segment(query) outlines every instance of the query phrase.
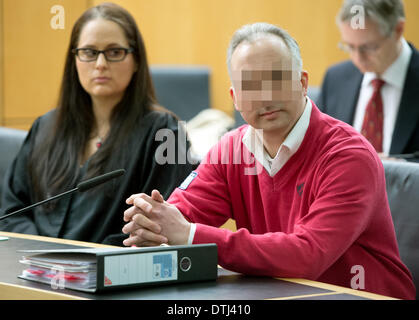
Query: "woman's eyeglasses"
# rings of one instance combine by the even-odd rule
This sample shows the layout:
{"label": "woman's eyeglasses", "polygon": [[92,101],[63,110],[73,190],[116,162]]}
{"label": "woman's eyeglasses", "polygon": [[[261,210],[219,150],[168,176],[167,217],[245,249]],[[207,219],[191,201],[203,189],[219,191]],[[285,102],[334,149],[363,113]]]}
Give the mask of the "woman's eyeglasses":
{"label": "woman's eyeglasses", "polygon": [[90,48],[76,48],[71,51],[78,57],[80,61],[85,62],[89,62],[96,61],[100,53],[104,53],[105,59],[109,62],[118,62],[124,60],[128,53],[134,52],[134,48],[111,48],[103,50],[98,50]]}

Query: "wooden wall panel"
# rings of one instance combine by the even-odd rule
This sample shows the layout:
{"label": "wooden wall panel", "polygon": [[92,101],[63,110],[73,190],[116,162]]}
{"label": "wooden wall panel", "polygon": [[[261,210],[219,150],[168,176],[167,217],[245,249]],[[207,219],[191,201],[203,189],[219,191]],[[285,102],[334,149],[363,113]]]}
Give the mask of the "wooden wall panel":
{"label": "wooden wall panel", "polygon": [[[244,24],[260,21],[266,21],[280,26],[289,31],[292,36],[297,40],[301,48],[304,66],[309,71],[310,85],[320,85],[326,69],[329,65],[343,60],[348,57],[337,49],[337,44],[341,38],[335,24],[335,17],[341,4],[340,0],[322,0],[318,1],[304,0],[179,0],[116,0],[114,1],[129,10],[135,17],[145,39],[150,63],[155,64],[204,64],[210,66],[212,70],[211,92],[212,106],[228,112],[232,112],[232,104],[228,91],[230,83],[225,64],[227,46],[234,31]],[[419,44],[419,35],[417,31],[419,24],[419,2],[415,0],[405,0],[408,13],[407,36],[413,42]],[[94,5],[104,1],[93,0]]]}
{"label": "wooden wall panel", "polygon": [[[76,20],[87,7],[89,1],[83,0],[43,0],[39,1],[25,0],[3,0],[4,64],[3,105],[4,103],[3,121],[5,126],[27,129],[36,117],[55,107],[63,71],[65,53],[67,49],[72,26]],[[52,29],[51,20],[55,14],[51,13],[51,8],[55,5],[61,5],[64,9],[65,16],[64,29]]]}
{"label": "wooden wall panel", "polygon": [[416,47],[418,50],[419,44],[419,1],[415,0],[404,0],[405,7],[406,13],[406,25],[405,36],[407,40],[413,43]]}
{"label": "wooden wall panel", "polygon": [[[133,14],[145,39],[150,64],[172,64],[207,65],[212,69],[211,90],[212,106],[230,113],[233,109],[228,91],[230,83],[225,62],[227,46],[234,31],[244,24],[259,21],[266,21],[280,26],[289,31],[300,45],[305,68],[309,71],[310,85],[320,85],[327,66],[348,58],[336,48],[340,37],[335,22],[335,17],[341,2],[340,0],[207,0],[114,0]],[[0,25],[4,33],[0,33],[0,92],[0,124],[15,127],[28,128],[35,118],[54,107],[57,99],[63,68],[64,57],[73,23],[85,9],[103,1],[93,0],[0,0]],[[405,37],[419,47],[419,0],[405,0],[407,21]],[[65,30],[54,30],[49,26],[52,15],[49,8],[58,4],[65,8]]]}
{"label": "wooden wall panel", "polygon": [[4,110],[3,103],[3,96],[4,98],[3,90],[4,86],[3,81],[3,54],[4,50],[3,39],[3,0],[0,0],[0,126],[4,125],[3,120],[4,116],[3,115]]}

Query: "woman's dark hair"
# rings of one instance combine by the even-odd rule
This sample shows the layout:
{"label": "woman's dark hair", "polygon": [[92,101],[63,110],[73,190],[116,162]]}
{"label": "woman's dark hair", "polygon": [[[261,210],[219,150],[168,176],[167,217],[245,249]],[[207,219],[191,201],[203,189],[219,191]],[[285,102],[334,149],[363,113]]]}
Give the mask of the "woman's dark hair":
{"label": "woman's dark hair", "polygon": [[87,178],[115,169],[129,157],[129,148],[124,147],[123,143],[142,117],[157,107],[155,96],[147,60],[144,42],[134,19],[129,12],[116,4],[104,3],[86,10],[76,22],[72,30],[71,39],[67,52],[63,77],[57,107],[55,111],[53,124],[47,130],[43,130],[31,156],[29,168],[36,198],[41,198],[56,193],[73,186],[78,178],[81,158],[94,128],[94,117],[91,99],[89,95],[80,84],[76,67],[75,55],[71,51],[77,47],[83,27],[90,21],[99,18],[115,22],[123,29],[130,47],[134,49],[133,54],[138,69],[133,75],[121,101],[115,107],[111,116],[111,128],[107,138],[101,147],[89,160]]}

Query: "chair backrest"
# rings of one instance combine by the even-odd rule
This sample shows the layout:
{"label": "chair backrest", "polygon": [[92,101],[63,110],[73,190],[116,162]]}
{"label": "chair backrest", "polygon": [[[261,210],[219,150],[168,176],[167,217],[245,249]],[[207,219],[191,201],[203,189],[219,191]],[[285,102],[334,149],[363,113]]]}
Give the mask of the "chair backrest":
{"label": "chair backrest", "polygon": [[[387,195],[393,220],[401,258],[412,273],[414,282],[418,291],[419,288],[419,164],[415,163],[395,161],[384,160],[383,163],[385,171]],[[417,292],[417,299],[419,299],[419,292]]]}
{"label": "chair backrest", "polygon": [[3,184],[4,176],[8,168],[13,161],[19,150],[27,134],[27,131],[15,129],[0,127],[0,207],[1,205],[1,195]]}
{"label": "chair backrest", "polygon": [[235,128],[242,126],[244,124],[246,124],[246,122],[243,118],[240,112],[235,109],[234,112]]}
{"label": "chair backrest", "polygon": [[310,86],[308,87],[308,91],[307,93],[309,97],[313,100],[316,105],[318,104],[318,100],[320,96],[321,89],[319,87],[315,86]]}
{"label": "chair backrest", "polygon": [[153,65],[150,69],[153,83],[155,88],[157,99],[159,104],[175,113],[182,121],[189,121],[201,111],[210,108],[209,82],[210,74],[209,68],[204,66],[161,66]]}

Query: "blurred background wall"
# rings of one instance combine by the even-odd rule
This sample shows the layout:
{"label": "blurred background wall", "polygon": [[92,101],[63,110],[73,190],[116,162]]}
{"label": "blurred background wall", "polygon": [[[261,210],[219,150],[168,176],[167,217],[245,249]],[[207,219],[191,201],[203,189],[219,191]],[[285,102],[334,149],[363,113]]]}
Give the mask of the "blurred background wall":
{"label": "blurred background wall", "polygon": [[[298,42],[301,48],[304,66],[309,71],[310,85],[320,85],[327,66],[348,58],[336,47],[340,37],[334,21],[342,0],[182,0],[115,0],[114,2],[126,8],[135,18],[145,41],[150,65],[207,65],[211,70],[210,94],[212,107],[232,115],[233,109],[228,91],[230,84],[225,61],[228,43],[234,31],[244,24],[260,21],[264,21],[278,25],[287,30]],[[0,0],[0,126],[28,129],[35,118],[55,107],[61,80],[65,56],[73,24],[85,9],[104,1],[92,0]],[[407,17],[405,38],[419,47],[419,0],[404,0]],[[61,5],[65,11],[64,29],[55,29],[51,28],[51,21],[55,15],[50,9],[55,5]]]}

